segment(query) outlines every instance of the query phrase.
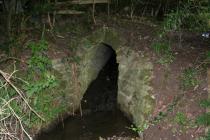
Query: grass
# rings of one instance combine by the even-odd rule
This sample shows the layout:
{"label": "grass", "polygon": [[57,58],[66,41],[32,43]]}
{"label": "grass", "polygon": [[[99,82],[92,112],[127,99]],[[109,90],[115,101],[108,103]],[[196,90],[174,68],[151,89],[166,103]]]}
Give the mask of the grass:
{"label": "grass", "polygon": [[210,112],[202,114],[197,117],[196,122],[198,125],[210,126]]}
{"label": "grass", "polygon": [[[65,108],[62,102],[59,101],[56,97],[60,96],[60,92],[53,92],[59,84],[59,82],[53,74],[51,74],[51,63],[49,59],[45,54],[48,49],[48,43],[47,41],[42,39],[43,40],[41,40],[37,42],[33,42],[28,46],[31,50],[32,54],[31,58],[28,61],[29,66],[28,73],[26,76],[29,81],[28,84],[22,86],[28,97],[33,108],[38,112],[45,118],[46,122],[46,123],[56,118],[58,114],[64,110]],[[31,114],[30,121],[26,118],[25,122],[26,122],[28,127],[32,127],[36,128],[40,126],[44,122],[42,122],[38,119],[32,115]]]}
{"label": "grass", "polygon": [[204,138],[204,140],[210,140],[210,132],[209,130],[207,134]]}
{"label": "grass", "polygon": [[[199,125],[210,126],[210,112],[206,112],[208,113],[204,113],[200,115],[196,118],[196,123]],[[200,106],[204,108],[209,108],[210,106],[210,100],[203,100],[200,102]]]}
{"label": "grass", "polygon": [[170,47],[168,43],[164,42],[157,42],[153,43],[151,47],[154,51],[155,53],[159,54],[168,53],[166,52],[170,51]]}
{"label": "grass", "polygon": [[174,60],[175,59],[173,54],[171,52],[167,52],[169,53],[164,54],[158,61],[160,64],[166,66],[172,63]]}
{"label": "grass", "polygon": [[189,121],[186,115],[182,112],[177,112],[176,117],[175,115],[174,121],[178,124],[183,126],[187,125],[187,124]]}
{"label": "grass", "polygon": [[185,69],[181,76],[181,85],[182,89],[186,90],[194,87],[194,88],[199,85],[200,82],[198,78],[198,71],[196,69],[192,68],[189,68]]}
{"label": "grass", "polygon": [[154,118],[153,123],[157,124],[158,123],[162,120],[167,116],[167,112],[159,112],[159,114]]}
{"label": "grass", "polygon": [[[7,84],[6,79],[3,74],[5,73],[1,72],[2,77],[0,77],[0,106],[1,104],[0,111],[0,137],[4,135],[10,134],[14,135],[11,137],[19,138],[18,134],[25,128],[27,129],[31,128],[31,130],[35,130],[55,119],[59,114],[65,110],[67,106],[66,106],[65,102],[61,102],[59,97],[60,97],[64,94],[58,86],[60,83],[54,75],[52,74],[50,66],[46,65],[46,61],[42,61],[42,59],[36,59],[41,57],[45,60],[49,61],[49,58],[44,54],[47,50],[48,46],[47,42],[43,40],[39,41],[40,42],[30,44],[29,48],[31,49],[32,54],[28,61],[28,73],[19,73],[14,70],[13,74],[11,74],[11,82],[19,89],[15,90]],[[10,128],[21,128],[20,122],[24,127],[17,133]],[[18,93],[18,91],[24,95],[22,98]],[[12,122],[16,119],[19,122]],[[2,126],[2,124],[10,124],[8,125]],[[15,68],[19,68],[16,65]],[[29,133],[25,133],[26,136]],[[21,99],[24,98],[25,100]],[[7,74],[10,75],[10,73]],[[39,114],[39,116],[36,115]]]}
{"label": "grass", "polygon": [[[210,112],[206,112],[208,113],[204,113],[200,115],[196,118],[196,123],[199,125],[206,126],[206,127],[210,126]],[[199,103],[201,107],[205,108],[209,108],[210,106],[210,100],[203,100]],[[210,131],[208,131],[207,135],[203,137],[201,137],[197,140],[210,140]]]}
{"label": "grass", "polygon": [[[171,12],[167,14],[165,19],[163,23],[164,30],[167,31],[179,31],[183,29],[192,31],[196,31],[200,32],[203,31],[208,30],[208,25],[209,13],[207,9],[205,9],[205,6],[203,6],[204,1],[199,1],[195,2],[194,0],[190,1],[183,2],[181,5],[183,5],[179,7],[178,6],[176,10],[172,10]],[[206,2],[208,2],[207,0]],[[208,5],[207,3],[206,5]]]}
{"label": "grass", "polygon": [[197,126],[194,120],[189,119],[184,112],[177,112],[173,120],[174,123],[179,125],[179,129],[174,129],[176,132],[177,130],[181,133],[186,133],[186,132],[189,128],[193,128],[197,127]]}
{"label": "grass", "polygon": [[160,60],[159,58],[158,63],[160,63],[162,65],[167,66],[173,62],[175,58],[173,54],[170,46],[168,42],[156,42],[152,44],[151,47],[158,56],[160,56]]}
{"label": "grass", "polygon": [[210,100],[203,100],[200,102],[200,106],[204,108],[206,108],[210,107]]}

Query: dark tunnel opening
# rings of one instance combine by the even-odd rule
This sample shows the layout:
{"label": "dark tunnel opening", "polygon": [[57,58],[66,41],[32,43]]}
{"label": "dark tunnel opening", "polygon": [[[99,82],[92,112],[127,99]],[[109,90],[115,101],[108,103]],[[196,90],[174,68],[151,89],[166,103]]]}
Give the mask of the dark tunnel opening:
{"label": "dark tunnel opening", "polygon": [[125,137],[136,137],[137,133],[127,128],[132,125],[132,124],[117,107],[118,78],[118,65],[116,59],[116,54],[114,50],[109,46],[104,44],[104,45],[100,47],[107,47],[111,50],[105,52],[112,53],[106,63],[100,71],[97,77],[89,86],[85,93],[81,102],[82,112],[82,117],[79,109],[74,116],[70,116],[66,119],[58,124],[55,128],[53,128],[48,132],[44,132],[39,135],[37,140],[97,140],[101,137],[105,138],[114,136]]}
{"label": "dark tunnel opening", "polygon": [[118,80],[118,66],[116,58],[116,54],[114,50],[110,47],[112,46],[105,45],[104,46],[109,48],[110,52],[110,57],[99,73],[97,77],[89,86],[84,95],[81,103],[82,109],[83,114],[88,113],[98,112],[103,111],[110,111],[115,110],[117,106],[117,102]]}

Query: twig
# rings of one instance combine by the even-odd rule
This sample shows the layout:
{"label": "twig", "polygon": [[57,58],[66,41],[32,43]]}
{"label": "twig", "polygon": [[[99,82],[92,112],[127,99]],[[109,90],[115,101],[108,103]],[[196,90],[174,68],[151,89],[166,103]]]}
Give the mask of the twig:
{"label": "twig", "polygon": [[[56,11],[54,11],[53,14],[53,24],[52,22],[54,28],[55,24],[56,14]],[[57,2],[57,1],[58,0],[54,0],[55,6]]]}
{"label": "twig", "polygon": [[23,61],[23,60],[13,57],[6,57],[8,58],[3,58],[0,62],[1,63],[2,63],[8,60],[13,59],[13,60],[17,60],[23,63],[28,63]]}
{"label": "twig", "polygon": [[52,26],[50,14],[49,12],[47,13],[48,17],[48,21],[51,31],[53,28],[53,24]]}
{"label": "twig", "polygon": [[2,99],[12,112],[13,114],[18,120],[20,124],[21,128],[25,134],[26,134],[29,139],[29,140],[33,140],[33,139],[28,133],[23,126],[21,118],[18,116],[10,105],[10,102],[15,99],[13,97],[11,100],[7,101],[2,98],[1,97],[1,101]]}
{"label": "twig", "polygon": [[[3,136],[1,139],[2,140],[11,140],[15,139],[19,140],[20,139],[15,136],[16,135],[16,131],[13,131],[13,130],[8,128],[8,125],[12,128],[11,125],[11,123],[8,124],[7,122],[6,119],[8,119],[11,115],[13,116],[13,113],[12,115],[10,111],[9,115],[8,113],[8,116],[5,117],[0,120],[1,124],[2,124],[0,128],[1,128],[0,131],[0,136],[4,135]],[[4,103],[1,108],[2,113],[4,110],[3,108],[7,106],[10,110],[10,108],[8,107],[10,103],[10,102],[17,98],[18,97],[15,97],[13,98],[8,101],[4,100],[6,99],[0,98]],[[10,130],[12,130],[12,131],[11,133]],[[8,121],[10,122],[12,121]]]}
{"label": "twig", "polygon": [[94,24],[96,24],[95,15],[95,0],[93,0],[93,5],[92,9],[93,7],[92,16]]}
{"label": "twig", "polygon": [[4,72],[1,70],[0,69],[0,73],[7,82],[8,84],[12,86],[12,88],[16,91],[26,104],[32,112],[36,114],[41,120],[45,121],[45,119],[40,116],[29,104],[28,102],[24,97],[23,92],[14,85],[10,80],[10,78],[12,77],[8,76],[8,74]]}

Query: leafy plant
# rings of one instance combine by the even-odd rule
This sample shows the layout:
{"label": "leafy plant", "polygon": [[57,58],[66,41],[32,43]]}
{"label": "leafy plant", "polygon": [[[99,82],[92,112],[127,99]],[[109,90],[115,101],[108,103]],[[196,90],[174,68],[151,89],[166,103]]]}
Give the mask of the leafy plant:
{"label": "leafy plant", "polygon": [[52,75],[48,74],[46,74],[46,78],[44,80],[35,82],[36,83],[31,83],[26,86],[24,87],[26,88],[24,88],[29,96],[30,97],[36,93],[38,93],[45,89],[50,88],[52,88],[56,86],[57,84],[56,78]]}
{"label": "leafy plant", "polygon": [[[51,65],[50,60],[47,55],[46,52],[48,49],[48,43],[44,40],[40,40],[40,41],[31,43],[27,46],[31,49],[31,56],[28,62],[29,73],[27,75],[27,79],[29,79],[28,84],[26,84],[22,86],[33,108],[38,112],[44,117],[46,121],[51,121],[49,120],[55,119],[56,116],[66,108],[62,105],[65,104],[61,102],[56,98],[57,96],[57,92],[53,92],[58,84],[58,82],[55,76],[51,74]],[[36,128],[41,126],[43,122],[32,114],[31,114],[29,119],[28,120],[28,116],[23,116],[24,123],[30,128]]]}
{"label": "leafy plant", "polygon": [[175,117],[175,119],[174,119],[177,124],[178,122],[178,124],[183,126],[187,124],[188,122],[188,120],[185,114],[181,112],[178,112]]}
{"label": "leafy plant", "polygon": [[200,81],[198,79],[198,73],[196,69],[192,68],[187,68],[187,70],[186,68],[181,76],[181,87],[184,89],[188,89],[194,87],[198,85]]}
{"label": "leafy plant", "polygon": [[45,51],[47,51],[48,47],[48,43],[44,40],[40,40],[39,42],[35,43],[33,42],[28,45],[29,48],[31,49],[32,55],[28,62],[29,66],[29,68],[31,71],[40,72],[38,71],[42,72],[45,72],[51,65],[50,61],[46,54],[45,55]]}
{"label": "leafy plant", "polygon": [[[32,115],[34,119],[35,117],[39,122],[44,120],[32,107],[27,95],[23,95],[24,91],[16,86],[16,79],[20,80],[21,79],[16,77],[11,74],[11,77],[13,77],[13,81],[9,82],[9,86],[6,84],[8,79],[7,78],[8,73],[1,71],[0,70],[1,79],[3,76],[4,81],[0,80],[0,94],[0,106],[1,104],[0,111],[0,127],[1,127],[0,131],[0,135],[1,137],[6,136],[6,139],[19,139],[19,137],[17,131],[23,133],[23,137],[25,135],[28,139],[32,140],[30,134],[26,131],[25,127],[28,127],[28,125],[25,126],[27,120],[29,123],[31,118]],[[14,128],[19,128],[17,129],[12,129]]]}
{"label": "leafy plant", "polygon": [[133,125],[130,125],[132,126],[127,128],[130,129],[135,132],[139,133],[143,133],[147,128],[148,130],[149,125],[146,123],[144,123],[142,127],[137,127]]}

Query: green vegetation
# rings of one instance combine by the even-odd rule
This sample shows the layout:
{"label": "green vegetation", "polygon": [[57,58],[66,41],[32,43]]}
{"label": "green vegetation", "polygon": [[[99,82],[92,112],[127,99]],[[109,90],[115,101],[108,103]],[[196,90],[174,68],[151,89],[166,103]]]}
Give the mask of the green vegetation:
{"label": "green vegetation", "polygon": [[200,81],[198,79],[198,71],[196,69],[192,68],[187,68],[187,70],[186,68],[181,76],[181,87],[185,90],[191,88],[195,87],[194,88],[198,85],[199,85]]}
{"label": "green vegetation", "polygon": [[[53,74],[51,74],[51,66],[49,58],[45,54],[48,46],[45,40],[40,41],[31,43],[28,48],[31,48],[31,56],[28,61],[28,72],[24,75],[16,73],[16,68],[11,74],[0,71],[2,78],[0,78],[0,102],[1,106],[0,109],[0,125],[7,123],[11,119],[16,118],[17,120],[16,126],[12,126],[8,125],[2,126],[2,130],[8,131],[7,134],[12,134],[14,133],[13,137],[17,137],[10,127],[20,127],[21,129],[29,139],[31,139],[29,134],[24,127],[35,129],[39,128],[45,123],[47,123],[52,120],[56,118],[59,113],[63,112],[65,108],[63,103],[59,101],[56,97],[57,97],[59,93],[54,91],[59,83],[59,82]],[[6,75],[12,75],[9,77]]]}
{"label": "green vegetation", "polygon": [[156,53],[160,56],[160,60],[159,58],[158,63],[163,64],[161,65],[167,66],[173,62],[174,60],[175,59],[170,46],[169,43],[163,42],[157,42],[153,43],[151,47],[154,51]]}
{"label": "green vegetation", "polygon": [[163,42],[155,42],[157,43],[153,43],[151,47],[154,51],[155,53],[159,54],[163,54],[167,53],[171,51],[171,49],[169,45],[169,43]]}
{"label": "green vegetation", "polygon": [[198,116],[196,120],[196,123],[200,125],[209,126],[210,124],[210,113],[208,112],[209,113],[205,113]]}
{"label": "green vegetation", "polygon": [[187,29],[193,31],[204,31],[208,29],[208,21],[209,17],[208,10],[208,1],[204,0],[199,1],[192,0],[188,1],[183,1],[178,4],[176,8],[170,11],[172,12],[168,13],[163,25],[165,31],[179,31],[182,29]]}
{"label": "green vegetation", "polygon": [[189,119],[185,113],[183,112],[177,112],[174,118],[173,122],[179,125],[179,129],[178,131],[182,133],[182,132],[186,132],[188,130],[186,129],[192,128],[196,128],[197,126],[197,124],[196,124],[194,119]]}
{"label": "green vegetation", "polygon": [[52,75],[48,75],[44,76],[46,77],[45,79],[37,81],[38,82],[27,84],[24,88],[29,97],[30,97],[37,93],[37,94],[43,90],[50,88],[52,88],[56,86],[57,84],[56,78]]}
{"label": "green vegetation", "polygon": [[45,39],[44,41],[43,39],[38,42],[36,43],[33,42],[28,45],[28,46],[31,50],[31,54],[32,53],[31,57],[28,62],[29,66],[29,71],[34,72],[44,72],[48,69],[47,68],[49,69],[51,65],[50,62],[49,58],[47,57],[45,53],[48,48],[48,44]]}
{"label": "green vegetation", "polygon": [[167,110],[164,112],[158,112],[160,113],[156,116],[154,118],[151,122],[151,124],[157,124],[158,123],[168,116],[169,113],[172,112],[180,99],[181,98],[177,96],[177,97],[174,98],[172,103],[171,103],[167,106]]}
{"label": "green vegetation", "polygon": [[209,66],[210,62],[210,51],[207,51],[204,55],[205,58],[204,59],[201,63],[200,61],[200,65],[198,65],[198,68],[201,69],[205,69]]}
{"label": "green vegetation", "polygon": [[186,115],[182,112],[177,112],[177,113],[174,120],[177,124],[184,126],[188,123],[188,120]]}
{"label": "green vegetation", "polygon": [[[208,127],[209,125],[210,127],[210,112],[206,112],[208,113],[204,113],[200,115],[196,118],[196,124]],[[208,100],[203,100],[200,102],[200,106],[205,108],[209,108],[210,106],[210,101]],[[200,139],[198,140],[210,140],[210,132],[208,129],[208,132],[206,136],[198,138]]]}
{"label": "green vegetation", "polygon": [[143,123],[145,124],[141,127],[137,127],[133,125],[130,126],[132,127],[128,127],[128,129],[132,129],[131,130],[140,134],[143,133],[147,128],[148,130],[149,125],[147,123]]}
{"label": "green vegetation", "polygon": [[158,123],[162,120],[167,116],[167,113],[165,112],[159,112],[159,114],[154,118],[153,123]]}
{"label": "green vegetation", "polygon": [[[52,75],[50,71],[51,69],[51,64],[49,59],[46,54],[48,48],[48,44],[47,41],[42,39],[36,43],[34,42],[30,43],[28,47],[30,48],[32,53],[30,58],[28,62],[29,69],[28,70],[28,79],[30,80],[29,84],[23,86],[23,88],[27,94],[34,109],[35,109],[40,113],[42,113],[44,118],[48,121],[55,118],[58,113],[59,115],[59,112],[62,112],[64,108],[59,102],[56,98],[56,92],[52,92],[51,89],[54,89],[59,83],[54,75]],[[30,125],[36,124],[33,126],[37,126],[41,125],[36,118],[31,118],[31,120],[33,120]],[[54,106],[53,108],[51,107]]]}
{"label": "green vegetation", "polygon": [[[37,2],[21,0],[5,0],[0,8],[3,14],[0,14],[0,32],[5,33],[0,40],[0,49],[8,52],[12,58],[18,54],[14,49],[21,51],[25,49],[30,49],[30,57],[25,65],[27,70],[18,72],[19,66],[19,62],[15,64],[14,68],[8,70],[0,71],[0,131],[13,130],[9,125],[2,125],[8,123],[17,124],[17,128],[19,128],[30,138],[24,128],[37,128],[53,119],[66,108],[64,103],[58,98],[58,94],[63,94],[60,92],[56,92],[57,88],[61,81],[59,81],[52,71],[52,65],[50,59],[47,54],[48,48],[48,43],[42,36],[42,40],[30,42],[27,48],[24,48],[29,40],[36,40],[43,30],[46,31],[46,37],[50,40],[56,41],[56,37],[64,39],[67,35],[71,37],[66,44],[70,44],[72,53],[71,62],[79,62],[80,58],[73,56],[74,52],[77,48],[77,42],[81,42],[81,36],[88,34],[90,30],[94,30],[102,25],[105,29],[111,25],[117,26],[125,23],[112,23],[111,15],[110,22],[104,23],[100,18],[96,20],[99,24],[92,24],[95,19],[93,11],[95,11],[96,17],[103,13],[107,7],[102,5],[93,10],[93,5],[78,5],[74,6],[70,5],[58,6],[54,3],[46,0]],[[147,16],[148,18],[155,17],[159,20],[154,23],[159,23],[161,29],[160,38],[151,45],[152,50],[157,54],[158,58],[157,63],[167,67],[172,64],[175,59],[170,41],[166,38],[169,32],[174,31],[179,33],[181,42],[181,36],[183,31],[188,31],[199,32],[209,30],[209,24],[210,14],[209,1],[205,0],[192,0],[178,1],[153,0],[149,1],[145,0],[127,0],[122,1],[115,1],[111,5],[110,10],[113,15],[113,21],[122,16],[123,18],[134,21],[136,19],[140,21],[142,16]],[[207,67],[210,63],[210,50],[206,55],[206,59],[196,68],[191,67],[184,70],[181,76],[181,89],[186,90],[198,87],[200,81],[198,75],[200,66]],[[179,100],[175,99],[172,103],[167,106],[167,110],[159,112],[150,123],[155,124],[163,120],[172,111]],[[85,16],[80,15],[76,15],[77,19],[72,16],[70,21],[64,19],[71,14],[66,13],[62,16],[57,13],[61,10],[67,9],[74,10],[86,10]],[[178,112],[173,120],[182,127],[192,123],[183,112]],[[196,124],[210,126],[210,113],[203,113],[196,120]],[[131,130],[141,133],[148,128],[147,122],[144,126],[140,127],[131,126]],[[204,99],[199,105],[206,108],[210,106],[210,101]],[[91,44],[87,41],[83,49],[89,48]],[[78,22],[78,18],[85,18],[82,22]],[[210,132],[206,139],[210,139]],[[14,134],[13,132],[9,131],[9,134]],[[59,35],[65,33],[66,36]],[[170,74],[167,73],[165,77]]]}
{"label": "green vegetation", "polygon": [[210,140],[210,130],[205,137],[199,138],[199,140]]}
{"label": "green vegetation", "polygon": [[210,106],[210,100],[203,100],[200,102],[200,106],[204,108],[209,108]]}
{"label": "green vegetation", "polygon": [[[208,113],[204,113],[198,116],[196,120],[196,123],[199,125],[210,126],[210,112],[206,112]],[[205,108],[209,108],[210,106],[210,101],[208,100],[203,100],[200,102],[200,106]]]}

